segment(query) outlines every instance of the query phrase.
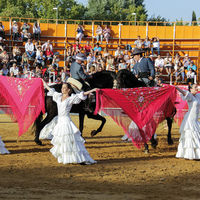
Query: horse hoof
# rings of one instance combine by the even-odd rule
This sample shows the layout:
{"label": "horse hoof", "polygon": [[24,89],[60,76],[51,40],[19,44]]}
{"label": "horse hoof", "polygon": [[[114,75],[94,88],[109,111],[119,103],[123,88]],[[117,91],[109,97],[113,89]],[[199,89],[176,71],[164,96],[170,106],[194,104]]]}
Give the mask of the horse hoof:
{"label": "horse hoof", "polygon": [[151,144],[152,148],[156,149],[157,145],[158,145],[158,141],[154,139],[155,140],[151,141]]}
{"label": "horse hoof", "polygon": [[43,145],[41,141],[38,139],[36,139],[34,140],[37,145],[42,146]]}
{"label": "horse hoof", "polygon": [[91,133],[91,137],[94,137],[97,133],[96,129],[95,131],[94,129]]}
{"label": "horse hoof", "polygon": [[172,139],[168,139],[168,145],[173,145],[174,143]]}

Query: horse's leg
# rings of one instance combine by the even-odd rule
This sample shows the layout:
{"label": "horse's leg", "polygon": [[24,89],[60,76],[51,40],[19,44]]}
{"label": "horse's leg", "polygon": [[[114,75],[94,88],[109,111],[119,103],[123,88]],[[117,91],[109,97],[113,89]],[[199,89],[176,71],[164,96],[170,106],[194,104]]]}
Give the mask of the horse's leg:
{"label": "horse's leg", "polygon": [[36,119],[34,124],[35,134],[35,139],[34,140],[36,144],[41,145],[42,145],[42,143],[39,139],[40,129],[40,124],[42,120],[42,115],[43,115],[41,112],[40,114]]}
{"label": "horse's leg", "polygon": [[79,129],[81,133],[81,137],[82,135],[84,125],[84,121],[85,113],[86,112],[82,111],[80,112],[79,113]]}
{"label": "horse's leg", "polygon": [[93,130],[91,133],[91,135],[92,137],[96,135],[97,134],[102,131],[103,127],[106,122],[106,119],[102,116],[98,114],[96,115],[92,114],[94,113],[86,112],[88,118],[96,120],[100,120],[101,121],[101,125],[100,126],[97,130]]}
{"label": "horse's leg", "polygon": [[39,139],[39,136],[41,131],[44,127],[44,126],[50,122],[51,122],[51,121],[55,116],[56,115],[47,114],[47,115],[43,121],[41,121],[40,125],[38,127],[36,133],[34,142],[35,140],[36,144],[41,145],[42,145],[42,143]]}
{"label": "horse's leg", "polygon": [[169,145],[172,145],[173,143],[173,141],[171,137],[171,133],[172,125],[173,121],[172,118],[168,117],[165,119],[167,120],[168,130],[167,140]]}
{"label": "horse's leg", "polygon": [[155,150],[156,146],[157,148],[158,142],[154,137],[155,134],[154,133],[151,139],[150,138],[151,144],[151,145]]}
{"label": "horse's leg", "polygon": [[149,148],[147,143],[145,143],[144,146],[145,150],[144,151],[145,153],[149,153]]}

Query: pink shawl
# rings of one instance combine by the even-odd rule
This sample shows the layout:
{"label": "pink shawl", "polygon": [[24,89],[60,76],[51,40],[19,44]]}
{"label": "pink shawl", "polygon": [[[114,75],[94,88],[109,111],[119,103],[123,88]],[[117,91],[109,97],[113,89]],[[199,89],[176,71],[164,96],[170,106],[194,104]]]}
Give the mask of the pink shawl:
{"label": "pink shawl", "polygon": [[20,136],[27,131],[31,124],[35,121],[36,117],[40,114],[41,110],[44,114],[45,112],[44,97],[44,92],[43,85],[41,79],[37,78],[31,79],[32,80],[27,79],[15,78],[3,76],[0,76],[0,106],[1,104],[0,110],[3,110],[5,113],[10,115],[12,119],[13,120],[18,122],[19,130],[19,136]]}
{"label": "pink shawl", "polygon": [[159,123],[163,121],[167,117],[173,116],[175,107],[174,105],[176,98],[176,91],[175,87],[166,85],[163,87],[148,87],[129,89],[120,89],[122,90],[114,89],[104,89],[98,90],[96,94],[97,96],[96,108],[95,113],[97,113],[101,110],[110,116],[111,116],[114,121],[123,128],[126,134],[131,138],[134,145],[139,149],[142,145],[150,140],[156,129]]}

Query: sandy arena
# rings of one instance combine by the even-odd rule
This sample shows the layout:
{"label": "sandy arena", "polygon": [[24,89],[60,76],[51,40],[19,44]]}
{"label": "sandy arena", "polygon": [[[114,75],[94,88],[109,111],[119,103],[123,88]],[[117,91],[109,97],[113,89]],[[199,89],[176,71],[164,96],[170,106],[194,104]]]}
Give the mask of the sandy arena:
{"label": "sandy arena", "polygon": [[[150,147],[150,153],[147,155],[141,150],[136,149],[130,142],[124,142],[120,139],[123,135],[122,129],[115,124],[108,116],[107,122],[102,132],[92,139],[90,136],[90,131],[97,128],[98,122],[86,118],[84,130],[83,134],[86,140],[86,147],[90,154],[98,163],[94,165],[66,165],[58,164],[56,159],[50,154],[49,150],[51,146],[49,141],[43,141],[44,146],[37,146],[33,141],[33,136],[30,131],[20,137],[18,143],[16,142],[18,129],[16,123],[10,123],[10,118],[4,115],[0,115],[0,135],[5,143],[7,148],[12,153],[8,155],[0,155],[0,199],[41,199],[48,200],[55,199],[108,200],[127,200],[141,200],[146,199],[151,200],[174,199],[178,200],[195,199],[200,199],[200,163],[197,161],[193,161],[181,159],[176,159],[175,156],[178,144],[179,133],[176,124],[173,124],[172,138],[174,139],[174,145],[168,146],[166,139],[167,131],[165,123],[160,124],[157,133],[159,141],[159,145],[155,150]],[[72,117],[74,122],[78,123],[77,116]]]}

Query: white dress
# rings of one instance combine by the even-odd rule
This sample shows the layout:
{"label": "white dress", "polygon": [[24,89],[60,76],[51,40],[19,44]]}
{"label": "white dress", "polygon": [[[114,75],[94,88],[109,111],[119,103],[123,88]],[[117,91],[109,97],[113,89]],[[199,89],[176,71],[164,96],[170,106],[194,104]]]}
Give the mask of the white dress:
{"label": "white dress", "polygon": [[[82,92],[78,94],[73,94],[69,97],[63,101],[61,101],[62,94],[58,93],[53,90],[51,90],[48,94],[49,96],[53,96],[53,100],[57,103],[58,111],[58,115],[57,119],[55,118],[52,120],[57,120],[57,124],[56,122],[50,122],[50,126],[52,126],[52,123],[56,123],[56,124],[52,131],[50,127],[50,131],[52,132],[53,138],[50,142],[54,145],[53,146],[50,150],[50,151],[56,159],[57,158],[58,162],[61,163],[65,164],[70,163],[81,163],[90,164],[97,163],[90,156],[86,149],[84,145],[84,140],[81,136],[81,134],[79,130],[72,121],[69,114],[72,106],[73,104],[77,104],[86,99],[86,95],[85,97]],[[48,130],[48,126],[47,129],[45,130]]]}
{"label": "white dress", "polygon": [[1,139],[1,135],[0,137],[0,154],[9,154],[10,153],[5,147],[5,145]]}
{"label": "white dress", "polygon": [[178,150],[176,156],[177,158],[194,159],[200,159],[200,122],[198,121],[200,105],[200,94],[193,95],[189,92],[187,91],[185,96],[181,95],[183,100],[187,100],[188,106],[188,111],[185,115],[181,125],[180,130],[181,136],[179,141]]}

